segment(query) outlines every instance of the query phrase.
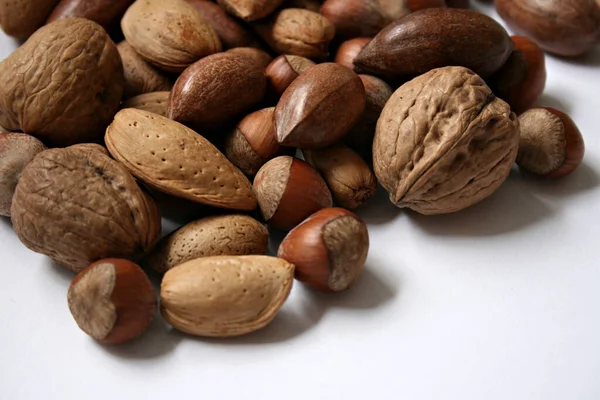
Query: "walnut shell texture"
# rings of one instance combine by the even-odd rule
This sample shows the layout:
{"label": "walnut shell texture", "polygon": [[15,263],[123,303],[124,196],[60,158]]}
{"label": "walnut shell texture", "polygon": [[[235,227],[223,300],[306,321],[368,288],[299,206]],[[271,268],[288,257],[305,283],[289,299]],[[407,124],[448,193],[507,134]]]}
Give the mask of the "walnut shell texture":
{"label": "walnut shell texture", "polygon": [[423,214],[438,214],[455,212],[475,204],[494,193],[508,176],[517,156],[519,133],[517,118],[504,101],[494,96],[483,80],[470,70],[462,67],[447,67],[433,70],[401,86],[392,96],[386,105],[378,122],[374,144],[374,170],[381,184],[390,194],[390,200],[400,208],[406,207]]}
{"label": "walnut shell texture", "polygon": [[11,210],[13,226],[19,238],[29,249],[48,256],[58,263],[78,273],[93,262],[106,258],[115,257],[133,260],[139,259],[158,242],[161,231],[160,216],[154,202],[138,186],[135,180],[122,165],[98,151],[85,151],[70,148],[48,150],[39,154],[24,170],[15,192]]}
{"label": "walnut shell texture", "polygon": [[104,131],[117,111],[122,96],[124,83],[123,68],[116,46],[101,26],[89,20],[76,18],[56,21],[41,28],[0,64],[0,80],[4,83],[0,87],[0,125],[11,130],[20,130],[37,137],[49,145],[63,146],[83,142],[94,142],[100,140]]}
{"label": "walnut shell texture", "polygon": [[268,233],[266,227],[252,217],[244,215],[224,215],[200,219],[186,225],[163,239],[147,257],[149,266],[159,273],[163,273],[172,268],[183,263],[196,258],[223,255],[263,255],[267,253]]}

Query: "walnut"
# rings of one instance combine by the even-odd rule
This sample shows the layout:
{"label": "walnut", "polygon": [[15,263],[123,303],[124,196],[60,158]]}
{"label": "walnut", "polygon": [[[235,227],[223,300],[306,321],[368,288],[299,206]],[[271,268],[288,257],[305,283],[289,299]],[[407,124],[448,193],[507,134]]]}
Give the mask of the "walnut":
{"label": "walnut", "polygon": [[462,67],[446,67],[433,70],[412,80],[399,88],[386,104],[378,122],[374,144],[374,169],[379,180],[389,193],[391,201],[401,208],[409,208],[421,214],[438,214],[455,212],[475,204],[494,193],[507,177],[516,159],[519,137],[518,121],[508,104],[495,96],[480,77],[470,70]]}
{"label": "walnut", "polygon": [[161,232],[160,216],[153,200],[142,191],[134,179],[124,167],[99,151],[93,151],[68,148],[47,150],[37,155],[24,169],[14,194],[11,211],[12,221],[18,237],[29,249],[48,256],[58,263],[78,272],[93,262],[105,258],[120,258],[138,260],[156,244]]}

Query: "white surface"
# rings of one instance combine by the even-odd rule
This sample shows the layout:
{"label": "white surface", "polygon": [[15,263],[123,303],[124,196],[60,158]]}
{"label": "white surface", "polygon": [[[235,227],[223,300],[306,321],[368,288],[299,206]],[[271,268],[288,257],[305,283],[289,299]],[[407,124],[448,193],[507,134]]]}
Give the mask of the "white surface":
{"label": "white surface", "polygon": [[[159,318],[140,340],[118,348],[99,345],[79,331],[66,308],[66,293],[72,274],[22,247],[6,219],[0,220],[1,277],[0,282],[0,399],[183,399],[329,399],[592,400],[600,399],[600,265],[597,260],[600,217],[600,98],[600,47],[594,54],[576,62],[548,58],[549,81],[541,103],[568,111],[584,132],[587,148],[585,163],[576,174],[560,182],[542,182],[514,173],[498,193],[483,203],[458,214],[439,217],[422,217],[397,210],[387,203],[384,195],[360,213],[369,224],[372,244],[366,272],[354,289],[337,296],[316,295],[297,285],[280,315],[268,328],[244,338],[223,341],[194,339],[167,329]],[[0,58],[10,54],[13,44],[5,37],[0,37]]]}

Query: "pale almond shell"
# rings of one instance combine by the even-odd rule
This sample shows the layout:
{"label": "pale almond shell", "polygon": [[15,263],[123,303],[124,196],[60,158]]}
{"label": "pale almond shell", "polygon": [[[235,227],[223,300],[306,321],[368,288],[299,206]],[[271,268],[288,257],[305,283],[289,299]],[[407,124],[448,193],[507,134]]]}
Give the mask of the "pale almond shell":
{"label": "pale almond shell", "polygon": [[255,209],[257,204],[249,180],[213,145],[203,137],[187,127],[169,119],[147,111],[134,109],[125,109],[117,113],[113,122],[107,129],[105,140],[108,150],[115,159],[119,161],[135,176],[151,187],[168,194],[211,206],[223,208],[248,211]]}
{"label": "pale almond shell", "polygon": [[212,337],[227,337],[243,335],[261,329],[270,323],[282,306],[291,291],[294,275],[294,265],[279,258],[264,256],[218,256],[195,259],[169,270],[164,276],[161,286],[161,313],[166,322],[181,331],[192,335]]}
{"label": "pale almond shell", "polygon": [[145,93],[131,98],[123,103],[123,108],[133,108],[148,111],[166,117],[168,104],[170,93],[169,91],[161,91],[157,92]]}

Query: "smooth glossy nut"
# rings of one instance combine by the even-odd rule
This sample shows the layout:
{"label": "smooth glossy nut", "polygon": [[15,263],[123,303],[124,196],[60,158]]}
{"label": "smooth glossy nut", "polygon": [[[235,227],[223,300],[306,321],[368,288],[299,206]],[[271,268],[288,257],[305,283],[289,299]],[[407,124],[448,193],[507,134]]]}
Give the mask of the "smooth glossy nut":
{"label": "smooth glossy nut", "polygon": [[318,173],[304,161],[288,156],[280,156],[266,163],[258,172],[254,181],[254,192],[257,198],[261,212],[269,227],[284,230],[290,230],[316,211],[333,206],[331,194],[326,184]]}
{"label": "smooth glossy nut", "polygon": [[580,131],[574,122],[568,115],[550,107],[540,107],[528,110],[519,117],[520,129],[520,139],[517,163],[520,168],[548,178],[560,178],[570,174],[579,167],[583,159],[585,151],[584,141]]}
{"label": "smooth glossy nut", "polygon": [[157,310],[157,300],[152,286],[148,278],[142,269],[131,261],[120,259],[104,259],[93,264],[79,273],[71,283],[68,293],[68,305],[72,315],[80,329],[97,341],[112,344],[117,344],[129,341],[141,335],[149,326],[153,320]]}
{"label": "smooth glossy nut", "polygon": [[247,56],[253,59],[256,64],[259,68],[264,70],[273,60],[273,57],[263,50],[257,48],[251,47],[237,47],[231,49],[227,51],[228,53],[239,54]]}
{"label": "smooth glossy nut", "polygon": [[362,271],[368,255],[369,243],[369,235],[365,223],[356,215],[346,210],[339,208],[328,208],[315,213],[290,232],[283,241],[278,251],[278,257],[285,259],[296,266],[295,278],[317,290],[332,292],[344,291],[354,283]]}
{"label": "smooth glossy nut", "polygon": [[364,48],[373,38],[356,37],[358,38],[351,39],[344,42],[339,47],[335,57],[334,62],[344,66],[350,69],[354,70],[354,61],[358,55]]}
{"label": "smooth glossy nut", "polygon": [[336,31],[336,35],[343,38],[349,38],[369,36],[374,36],[387,25],[393,21],[382,7],[378,0],[327,0],[322,5],[321,12],[334,26]]}

